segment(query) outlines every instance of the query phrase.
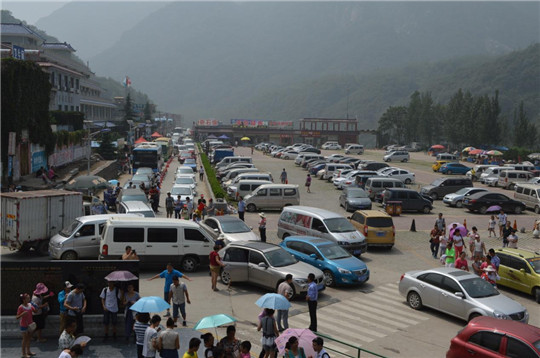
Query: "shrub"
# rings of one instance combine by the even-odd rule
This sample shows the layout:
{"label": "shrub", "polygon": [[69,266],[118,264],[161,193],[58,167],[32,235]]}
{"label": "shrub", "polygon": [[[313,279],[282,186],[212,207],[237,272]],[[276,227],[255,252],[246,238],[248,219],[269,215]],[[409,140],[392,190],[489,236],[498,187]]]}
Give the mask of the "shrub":
{"label": "shrub", "polygon": [[226,193],[221,186],[218,180],[214,169],[211,165],[209,160],[207,156],[202,149],[200,143],[197,143],[201,157],[201,160],[206,174],[215,198],[226,198]]}

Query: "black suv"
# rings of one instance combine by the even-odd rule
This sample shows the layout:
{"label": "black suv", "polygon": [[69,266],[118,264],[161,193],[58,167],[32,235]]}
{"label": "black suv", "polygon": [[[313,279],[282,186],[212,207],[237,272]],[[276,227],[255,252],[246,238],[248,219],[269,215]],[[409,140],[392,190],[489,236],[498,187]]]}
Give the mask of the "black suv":
{"label": "black suv", "polygon": [[369,171],[377,171],[381,169],[390,166],[386,163],[378,162],[370,162],[364,165],[360,168],[358,169]]}
{"label": "black suv", "polygon": [[463,202],[463,206],[470,211],[476,211],[482,214],[486,214],[488,209],[492,206],[499,206],[506,212],[512,212],[516,214],[521,214],[525,209],[525,205],[524,203],[510,198],[503,194],[490,192],[478,192],[480,193],[473,194],[464,198]]}
{"label": "black suv", "polygon": [[423,195],[430,196],[433,200],[442,199],[445,195],[453,193],[463,188],[470,187],[474,187],[471,179],[464,177],[456,177],[454,178],[439,178],[434,181],[429,185],[422,187],[420,193]]}
{"label": "black suv", "polygon": [[386,207],[387,202],[401,202],[402,207],[402,211],[419,211],[424,213],[428,215],[433,208],[432,204],[430,200],[424,197],[417,192],[413,190],[409,189],[393,188],[389,188],[384,191],[382,201],[384,207]]}

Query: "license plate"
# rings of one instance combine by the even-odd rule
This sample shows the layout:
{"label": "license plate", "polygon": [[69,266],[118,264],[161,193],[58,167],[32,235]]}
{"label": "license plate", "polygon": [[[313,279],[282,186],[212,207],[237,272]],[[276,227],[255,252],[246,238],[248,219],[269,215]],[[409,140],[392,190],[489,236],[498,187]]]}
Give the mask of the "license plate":
{"label": "license plate", "polygon": [[384,231],[381,231],[377,232],[376,236],[385,236],[385,232]]}
{"label": "license plate", "polygon": [[462,202],[467,203],[469,202],[468,199],[466,199]]}
{"label": "license plate", "polygon": [[362,250],[354,250],[353,253],[353,255],[360,255],[362,252]]}

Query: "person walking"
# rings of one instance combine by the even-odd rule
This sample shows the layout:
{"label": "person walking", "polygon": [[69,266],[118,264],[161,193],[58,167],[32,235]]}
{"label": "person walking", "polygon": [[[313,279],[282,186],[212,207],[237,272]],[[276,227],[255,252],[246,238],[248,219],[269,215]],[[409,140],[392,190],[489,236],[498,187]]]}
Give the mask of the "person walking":
{"label": "person walking", "polygon": [[174,203],[175,220],[176,219],[181,219],[182,217],[183,202],[182,202],[180,194],[179,196],[178,194],[177,199]]}
{"label": "person walking", "polygon": [[310,188],[312,179],[310,174],[308,172],[306,179],[305,185],[307,189],[308,194],[309,193],[311,193]]}
{"label": "person walking", "polygon": [[134,317],[135,312],[130,309],[131,306],[140,299],[139,293],[135,291],[133,283],[129,283],[127,287],[127,291],[123,295],[122,301],[125,308],[124,312],[125,316],[125,340],[128,341],[133,331]]}
{"label": "person walking", "polygon": [[500,210],[500,212],[498,215],[499,234],[499,238],[502,238],[503,236],[503,231],[504,229],[507,225],[508,217],[507,219],[507,214],[502,210]]}
{"label": "person walking", "polygon": [[314,357],[307,357],[310,358],[330,358],[329,354],[327,353],[323,347],[324,342],[323,338],[319,337],[317,337],[312,340],[312,345],[314,352],[315,350],[316,356]]}
{"label": "person walking", "polygon": [[221,248],[221,246],[216,243],[213,248],[213,251],[210,253],[209,258],[209,263],[211,274],[211,287],[213,291],[218,291],[217,287],[217,278],[219,274],[221,267],[225,266],[221,260],[221,259],[218,252]]}
{"label": "person walking", "polygon": [[203,181],[204,175],[205,171],[204,173],[204,169],[202,165],[201,165],[199,169],[199,180],[202,181]]}
{"label": "person walking", "polygon": [[454,248],[452,242],[448,242],[447,245],[445,253],[446,257],[445,262],[445,267],[454,267],[456,253]]}
{"label": "person walking", "polygon": [[259,215],[260,217],[259,226],[259,230],[261,241],[262,242],[266,242],[266,226],[267,220],[264,213],[260,213]]}
{"label": "person walking", "polygon": [[234,325],[228,325],[226,331],[226,336],[219,341],[218,347],[224,350],[226,357],[239,357],[240,344],[240,340],[235,337],[236,329]]}
{"label": "person walking", "polygon": [[64,330],[67,316],[67,310],[64,305],[65,300],[67,295],[70,293],[73,286],[69,281],[65,281],[64,285],[64,289],[59,292],[57,298],[59,303],[60,319],[60,334]]}
{"label": "person walking", "polygon": [[491,259],[491,262],[494,266],[497,272],[498,272],[500,264],[500,259],[493,248],[490,248],[489,251],[489,255]]}
{"label": "person walking", "polygon": [[238,213],[239,217],[243,222],[244,220],[245,211],[246,207],[246,204],[242,196],[239,196],[238,209]]}
{"label": "person walking", "polygon": [[180,349],[179,334],[174,331],[175,323],[173,319],[169,317],[166,323],[166,329],[160,332],[158,338],[158,347],[160,354],[161,358],[179,358],[178,350]]}
{"label": "person walking", "polygon": [[[146,280],[150,281],[159,278],[164,278],[165,280],[164,293],[164,297],[163,295],[165,301],[170,304],[169,295],[171,285],[173,282],[173,276],[180,278],[184,277],[186,280],[191,281],[191,279],[186,275],[185,275],[179,271],[174,269],[172,264],[168,263],[165,270],[158,274]],[[168,308],[166,313],[164,317],[170,317],[170,309]]]}
{"label": "person walking", "polygon": [[75,287],[69,294],[66,299],[64,305],[68,310],[68,316],[75,317],[77,324],[77,328],[75,334],[78,335],[84,331],[83,318],[83,314],[85,313],[87,305],[87,301],[83,292],[85,287],[83,283],[78,283]]}
{"label": "person walking", "polygon": [[173,317],[175,326],[179,316],[178,311],[180,310],[183,319],[182,326],[186,327],[186,312],[185,307],[186,303],[191,304],[187,287],[185,283],[180,283],[179,278],[176,276],[173,277],[173,282],[170,287],[169,296],[169,302],[173,302]]}
{"label": "person walking", "polygon": [[313,273],[309,273],[308,278],[307,276],[308,288],[306,298],[307,303],[308,301],[308,306],[310,317],[310,322],[309,329],[314,332],[317,332],[317,317],[316,313],[318,297],[318,291],[317,286],[315,282],[315,276]]}
{"label": "person walking", "polygon": [[194,209],[194,205],[192,199],[191,201],[189,197],[186,197],[186,202],[187,220],[191,220],[192,218],[193,213]]}
{"label": "person walking", "polygon": [[509,242],[508,237],[512,234],[513,230],[513,229],[511,226],[511,225],[510,221],[506,221],[506,225],[503,230],[502,237],[503,248],[508,246]]}
{"label": "person walking", "polygon": [[50,296],[45,294],[50,290],[42,283],[38,283],[33,293],[31,301],[32,305],[37,309],[32,313],[33,317],[33,320],[36,324],[36,328],[37,340],[42,343],[47,341],[42,336],[42,331],[45,327],[45,319],[50,308],[48,302],[43,302]]}
{"label": "person walking", "polygon": [[516,234],[516,230],[512,230],[512,233],[508,236],[507,241],[508,239],[508,248],[518,249],[517,243],[518,241],[518,237]]}
{"label": "person walking", "polygon": [[496,222],[495,220],[495,216],[493,215],[491,215],[490,219],[488,222],[488,237],[491,238],[491,234],[493,233],[493,236],[496,237],[497,237],[497,235],[495,231]]}
{"label": "person walking", "polygon": [[115,285],[113,281],[108,281],[108,285],[102,291],[100,295],[102,306],[104,313],[103,321],[104,327],[104,340],[107,340],[109,336],[109,325],[112,324],[113,339],[116,340],[117,336],[117,316],[119,307],[118,304],[118,300],[122,298],[122,293]]}
{"label": "person walking", "polygon": [[284,167],[280,175],[281,183],[283,184],[287,184],[288,180],[287,179],[287,173],[285,169]]}
{"label": "person walking", "polygon": [[469,268],[468,263],[466,259],[466,254],[465,252],[461,252],[459,257],[456,261],[455,259],[455,268],[460,269],[465,271],[469,271]]}
{"label": "person walking", "polygon": [[284,358],[306,358],[306,356],[303,348],[299,346],[299,341],[297,337],[295,336],[291,336],[287,342],[285,346],[285,353]]}
{"label": "person walking", "polygon": [[167,217],[168,218],[172,218],[173,213],[174,209],[174,198],[172,197],[170,192],[167,192],[167,196],[165,200],[166,213]]}
{"label": "person walking", "polygon": [[459,257],[460,253],[467,248],[466,247],[463,237],[459,229],[455,229],[453,233],[452,242],[455,249],[456,258],[457,257]]}
{"label": "person walking", "polygon": [[21,345],[22,351],[22,358],[28,358],[36,355],[30,351],[30,345],[32,333],[34,332],[36,324],[33,322],[33,318],[32,314],[36,309],[30,302],[31,299],[29,294],[25,293],[19,295],[20,304],[17,310],[16,318],[19,322],[20,330],[22,334],[22,341]]}
{"label": "person walking", "polygon": [[487,251],[485,245],[485,244],[481,239],[476,227],[475,226],[472,228],[471,239],[472,237],[472,242],[470,243],[470,247],[471,257],[487,255]]}
{"label": "person walking", "polygon": [[76,358],[82,355],[83,355],[83,350],[82,345],[78,344],[76,344],[71,347],[63,350],[58,357],[59,358]]}
{"label": "person walking", "polygon": [[[290,301],[293,294],[293,291],[291,287],[293,276],[292,274],[287,274],[284,281],[279,285],[277,289],[277,293],[280,294]],[[277,323],[279,332],[289,328],[288,321],[288,316],[289,310],[287,309],[282,310],[280,309],[277,313]]]}
{"label": "person walking", "polygon": [[153,315],[150,321],[150,326],[146,328],[145,332],[143,345],[143,349],[142,353],[145,358],[155,358],[158,346],[158,331],[160,330],[159,326],[162,318],[158,315]]}
{"label": "person walking", "polygon": [[215,349],[214,342],[214,336],[210,333],[208,332],[200,336],[203,342],[205,349],[204,354],[204,358],[208,358],[213,357],[213,350]]}
{"label": "person walking", "polygon": [[191,338],[189,342],[189,346],[188,351],[184,352],[183,358],[198,358],[198,352],[201,342],[201,340],[197,338]]}
{"label": "person walking", "polygon": [[134,332],[136,337],[137,355],[138,358],[144,358],[143,353],[144,341],[146,330],[149,326],[150,317],[149,313],[144,313],[140,312],[142,313],[137,313],[136,317],[136,321],[133,327]]}
{"label": "person walking", "polygon": [[265,316],[260,319],[258,326],[256,331],[262,331],[262,348],[264,351],[264,358],[267,358],[274,353],[277,349],[275,342],[275,338],[279,336],[279,332],[277,326],[276,321],[273,316],[275,311],[269,308],[265,308]]}
{"label": "person walking", "polygon": [[441,257],[445,254],[448,241],[448,239],[446,235],[446,230],[443,230],[440,236],[439,237],[439,249],[440,251],[439,256]]}
{"label": "person walking", "polygon": [[438,220],[437,218],[435,224],[440,232],[446,229],[445,219],[443,218],[443,214],[441,213],[438,214]]}
{"label": "person walking", "polygon": [[435,223],[434,227],[431,231],[430,236],[430,241],[429,239],[430,244],[430,248],[432,255],[432,257],[436,259],[439,248],[440,240],[439,241],[440,233],[441,233],[438,227],[437,223]]}

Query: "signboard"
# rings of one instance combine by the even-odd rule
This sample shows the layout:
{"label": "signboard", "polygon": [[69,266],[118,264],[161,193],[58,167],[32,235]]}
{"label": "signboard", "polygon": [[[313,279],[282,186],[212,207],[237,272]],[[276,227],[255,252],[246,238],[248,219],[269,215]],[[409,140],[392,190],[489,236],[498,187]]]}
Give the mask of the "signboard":
{"label": "signboard", "polygon": [[38,151],[32,153],[31,162],[31,172],[33,173],[38,171],[42,166],[45,167],[47,166],[47,159],[45,151]]}
{"label": "signboard", "polygon": [[283,129],[292,129],[293,127],[293,122],[291,121],[269,121],[268,127],[269,126],[270,128]]}
{"label": "signboard", "polygon": [[304,137],[319,137],[321,136],[321,132],[319,131],[301,131],[301,136]]}
{"label": "signboard", "polygon": [[25,60],[25,52],[24,48],[19,46],[13,45],[12,50],[12,57],[16,59],[23,60]]}
{"label": "signboard", "polygon": [[234,127],[247,128],[267,128],[269,123],[265,120],[259,120],[239,119],[231,119],[231,125]]}
{"label": "signboard", "polygon": [[8,155],[11,156],[16,155],[16,132],[9,132],[8,137]]}
{"label": "signboard", "polygon": [[[73,284],[83,283],[85,287],[84,293],[87,300],[87,309],[86,314],[102,314],[103,311],[99,295],[106,284],[104,277],[113,271],[120,270],[127,270],[139,277],[139,261],[126,261],[118,260],[104,261],[96,260],[74,261],[11,261],[1,260],[1,288],[2,300],[1,315],[6,316],[13,316],[19,305],[19,293],[32,293],[37,283],[41,282],[45,284],[49,290],[55,294],[48,302],[51,308],[51,314],[59,314],[59,304],[57,298],[58,292],[63,289],[64,282],[68,281]],[[136,285],[134,290],[138,291],[138,281],[130,281]],[[121,290],[126,283],[117,283]]]}
{"label": "signboard", "polygon": [[197,126],[217,126],[219,125],[219,121],[215,119],[199,119],[197,122]]}

